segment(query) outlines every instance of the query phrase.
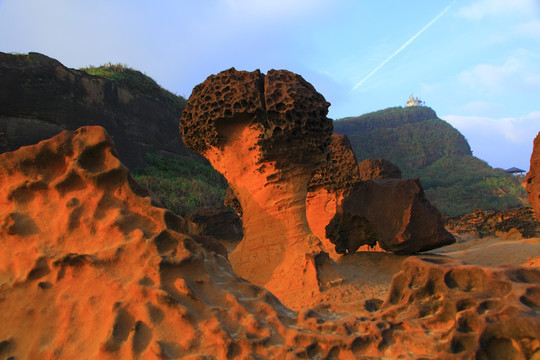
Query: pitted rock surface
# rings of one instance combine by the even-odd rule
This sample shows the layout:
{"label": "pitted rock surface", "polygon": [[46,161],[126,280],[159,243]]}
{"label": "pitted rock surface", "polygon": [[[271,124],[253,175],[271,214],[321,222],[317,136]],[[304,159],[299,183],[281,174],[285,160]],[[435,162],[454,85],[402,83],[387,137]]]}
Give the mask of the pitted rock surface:
{"label": "pitted rock surface", "polygon": [[330,155],[328,163],[315,172],[308,186],[308,192],[312,192],[322,187],[329,191],[344,191],[349,189],[360,181],[360,176],[356,158],[351,146],[349,139],[344,135],[332,134],[330,146]]}
{"label": "pitted rock surface", "polygon": [[537,219],[540,220],[540,131],[534,140],[533,149],[530,162],[530,168],[525,181],[526,185],[526,189],[528,193],[528,198],[529,202],[535,211]]}
{"label": "pitted rock surface", "polygon": [[318,294],[317,265],[315,259],[322,249],[321,242],[312,233],[306,220],[306,201],[307,185],[315,169],[327,163],[328,151],[333,127],[332,120],[326,117],[329,104],[312,86],[300,76],[285,70],[271,70],[265,75],[257,71],[252,72],[238,71],[233,68],[209,77],[201,84],[196,86],[180,119],[180,126],[187,146],[199,152],[209,160],[213,167],[224,175],[241,207],[244,238],[229,256],[231,263],[238,274],[248,280],[271,290],[288,306],[298,306],[298,298],[313,299],[308,293]]}
{"label": "pitted rock surface", "polygon": [[468,265],[439,256],[411,257],[404,261],[402,269],[393,279],[388,298],[384,301],[372,299],[356,305],[357,315],[333,312],[331,304],[295,312],[282,305],[271,293],[236,276],[225,258],[200,246],[188,232],[186,221],[164,209],[153,206],[149,195],[133,182],[128,171],[116,158],[111,139],[100,127],[86,127],[0,156],[0,334],[0,355],[7,359],[65,359],[84,358],[115,359],[187,359],[214,358],[221,359],[268,358],[361,359],[365,358],[536,359],[540,354],[540,271],[521,267],[490,268]]}
{"label": "pitted rock surface", "polygon": [[[306,162],[311,157],[318,159],[321,153],[326,153],[332,131],[332,120],[326,117],[329,104],[313,87],[299,75],[283,70],[271,70],[265,75],[258,70],[253,72],[241,71],[232,68],[211,76],[204,82],[195,87],[183,112],[180,126],[186,145],[193,150],[203,154],[210,146],[219,147],[227,142],[219,128],[228,123],[244,123],[248,126],[256,124],[261,133],[258,144],[261,148],[262,161],[275,161],[282,166],[291,161],[298,163]],[[295,147],[294,156],[287,156],[291,145]]]}
{"label": "pitted rock surface", "polygon": [[492,211],[477,209],[471,213],[445,219],[446,228],[452,233],[460,235],[469,235],[481,238],[501,235],[516,230],[524,239],[538,237],[540,233],[540,222],[535,217],[535,213],[532,208],[528,207],[506,210]]}
{"label": "pitted rock surface", "polygon": [[360,170],[360,178],[363,180],[375,179],[394,178],[401,179],[402,177],[400,169],[389,161],[384,159],[366,159],[359,163],[358,166]]}

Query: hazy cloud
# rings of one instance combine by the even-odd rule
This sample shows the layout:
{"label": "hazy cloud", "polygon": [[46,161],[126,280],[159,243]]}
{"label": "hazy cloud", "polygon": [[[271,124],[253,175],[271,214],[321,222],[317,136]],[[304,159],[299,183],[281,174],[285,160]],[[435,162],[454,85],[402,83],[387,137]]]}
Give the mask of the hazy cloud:
{"label": "hazy cloud", "polygon": [[529,168],[530,156],[532,152],[532,148],[533,140],[540,130],[540,111],[533,111],[526,115],[519,117],[507,117],[503,118],[472,116],[448,115],[440,117],[460,131],[467,139],[471,145],[474,155],[484,160],[489,160],[488,162],[491,166],[503,168],[508,168],[514,166],[525,169]]}
{"label": "hazy cloud", "polygon": [[470,5],[462,7],[458,12],[459,16],[471,20],[477,21],[490,16],[507,16],[511,14],[530,14],[538,11],[539,7],[535,0],[478,0]]}
{"label": "hazy cloud", "polygon": [[532,140],[540,130],[540,111],[534,111],[526,115],[519,117],[512,117],[498,118],[473,116],[448,115],[441,117],[457,128],[466,132],[478,132],[480,133],[501,136],[508,141],[517,144],[532,144]]}
{"label": "hazy cloud", "polygon": [[459,82],[474,89],[489,93],[494,93],[511,90],[520,90],[524,91],[537,89],[540,84],[540,70],[535,55],[521,50],[519,56],[511,56],[502,64],[481,64],[477,65],[471,69],[461,72],[458,76]]}
{"label": "hazy cloud", "polygon": [[516,25],[515,31],[516,35],[529,37],[533,38],[540,39],[540,19],[536,19],[531,21]]}

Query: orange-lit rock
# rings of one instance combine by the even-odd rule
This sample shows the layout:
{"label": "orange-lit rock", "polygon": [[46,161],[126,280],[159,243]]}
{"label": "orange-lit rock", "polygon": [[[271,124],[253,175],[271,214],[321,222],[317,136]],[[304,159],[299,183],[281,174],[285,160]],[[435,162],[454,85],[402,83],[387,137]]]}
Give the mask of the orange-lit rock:
{"label": "orange-lit rock", "polygon": [[306,218],[306,201],[307,185],[314,170],[326,162],[332,127],[332,120],[326,117],[329,104],[315,89],[300,76],[284,70],[271,70],[265,76],[258,71],[248,72],[231,69],[209,77],[206,81],[195,87],[181,118],[180,125],[187,146],[205,156],[217,170],[226,177],[241,206],[244,238],[229,257],[235,272],[247,280],[266,287],[291,307],[299,297],[318,293],[317,266],[317,256],[323,248],[321,242],[311,233]]}
{"label": "orange-lit rock", "polygon": [[8,359],[153,359],[334,358],[481,358],[534,359],[540,355],[540,271],[518,267],[484,268],[433,256],[410,257],[393,280],[389,296],[384,302],[376,299],[359,302],[353,310],[358,316],[333,312],[333,303],[297,312],[287,309],[267,290],[238,278],[224,257],[201,247],[187,232],[188,223],[164,209],[153,206],[145,191],[133,182],[127,170],[116,158],[111,140],[101,127],[86,127],[73,132],[64,132],[52,139],[0,156],[0,357]]}
{"label": "orange-lit rock", "polygon": [[[307,219],[312,232],[316,236],[322,241],[324,249],[333,259],[337,259],[338,255],[335,250],[335,245],[328,240],[326,236],[326,227],[334,217],[338,208],[353,186],[357,183],[361,181],[360,176],[359,169],[355,155],[348,139],[345,135],[332,134],[332,141],[330,145],[330,156],[326,165],[317,170],[313,175],[308,186],[308,192],[306,202]],[[376,244],[372,246],[365,245],[357,249],[359,251],[379,251],[383,250]]]}
{"label": "orange-lit rock", "polygon": [[526,188],[528,195],[528,200],[531,205],[535,211],[537,219],[540,219],[540,131],[534,140],[533,149],[530,162],[530,168],[525,180]]}
{"label": "orange-lit rock", "polygon": [[[325,251],[338,260],[338,255],[358,251],[389,251],[404,254],[427,250],[450,244],[455,241],[452,235],[445,230],[441,215],[427,200],[419,181],[411,179],[400,180],[400,170],[385,160],[363,161],[359,167],[346,135],[333,135],[330,147],[330,159],[327,165],[316,172],[309,185],[307,200],[307,217],[313,233],[323,242]],[[368,175],[378,177],[377,180],[360,179]]]}

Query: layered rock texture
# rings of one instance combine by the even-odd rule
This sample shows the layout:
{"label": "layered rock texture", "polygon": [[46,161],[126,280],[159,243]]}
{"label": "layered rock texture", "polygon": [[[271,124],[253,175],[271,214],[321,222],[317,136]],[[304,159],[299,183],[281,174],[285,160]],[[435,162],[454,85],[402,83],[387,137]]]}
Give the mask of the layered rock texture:
{"label": "layered rock texture", "polygon": [[177,129],[177,124],[180,113],[176,113],[161,100],[119,85],[110,80],[65,67],[58,61],[41,54],[16,55],[0,53],[0,152],[11,151],[21,146],[34,144],[68,129],[73,130],[86,125],[99,125],[105,127],[114,140],[122,162],[130,168],[146,166],[144,155],[147,151],[163,156],[178,155],[194,156],[185,146]]}
{"label": "layered rock texture", "polygon": [[533,148],[533,152],[531,156],[530,164],[530,168],[525,180],[527,193],[528,193],[528,200],[531,205],[535,211],[537,219],[540,220],[540,131],[534,140]]}
{"label": "layered rock texture", "polygon": [[314,170],[326,163],[332,128],[332,120],[326,117],[329,104],[311,85],[298,75],[282,70],[271,70],[265,75],[257,71],[253,72],[237,71],[233,68],[210,77],[203,83],[195,87],[181,118],[180,125],[186,145],[205,156],[215,168],[224,175],[241,206],[244,235],[243,240],[229,256],[233,268],[243,278],[266,287],[288,304],[293,298],[305,296],[306,292],[316,292],[318,288],[316,263],[323,245],[311,232],[306,219],[306,202],[307,185]]}
{"label": "layered rock texture", "polygon": [[153,205],[145,191],[133,182],[126,168],[118,160],[110,138],[101,127],[85,127],[73,132],[66,131],[49,140],[0,155],[0,348],[1,358],[16,359],[132,358],[136,359],[267,358],[361,358],[534,359],[540,356],[540,271],[521,267],[484,268],[442,258],[426,256],[408,258],[394,278],[386,301],[368,300],[358,304],[353,315],[335,313],[329,305],[296,313],[286,308],[268,291],[237,277],[224,257],[202,247],[189,233],[187,221]]}

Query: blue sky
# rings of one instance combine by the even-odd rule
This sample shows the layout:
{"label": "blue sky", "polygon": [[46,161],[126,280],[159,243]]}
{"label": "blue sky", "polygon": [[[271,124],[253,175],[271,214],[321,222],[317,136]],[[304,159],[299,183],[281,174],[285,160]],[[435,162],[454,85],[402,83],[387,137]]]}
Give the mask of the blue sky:
{"label": "blue sky", "polygon": [[300,74],[332,103],[329,116],[335,119],[403,105],[411,93],[421,98],[443,118],[463,133],[469,141],[475,155],[496,167],[508,168],[514,166],[528,170],[533,139],[540,130],[540,0],[443,0],[439,1],[357,0],[206,0],[202,1],[82,0],[0,0],[0,52],[40,52],[57,59],[66,66],[75,68],[112,62],[125,63],[146,73],[167,89],[188,97],[193,87],[210,75],[233,66],[243,70],[287,69]]}

